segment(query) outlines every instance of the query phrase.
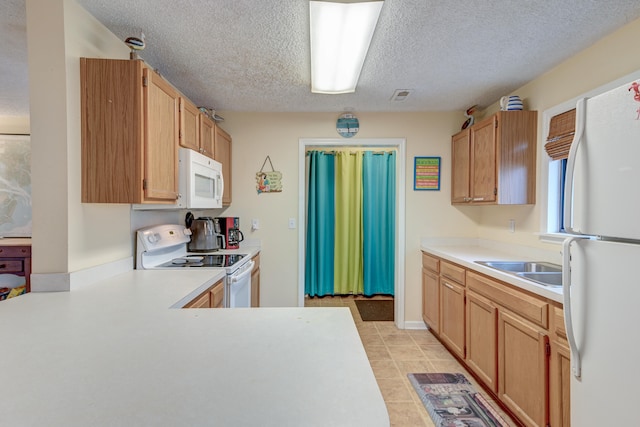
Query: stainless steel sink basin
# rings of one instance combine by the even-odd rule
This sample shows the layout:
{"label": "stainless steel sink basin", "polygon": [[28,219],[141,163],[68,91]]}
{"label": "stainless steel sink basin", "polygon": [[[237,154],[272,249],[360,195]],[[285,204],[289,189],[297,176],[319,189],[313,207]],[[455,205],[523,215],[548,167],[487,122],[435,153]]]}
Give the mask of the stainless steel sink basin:
{"label": "stainless steel sink basin", "polygon": [[477,263],[492,268],[508,272],[518,273],[527,272],[550,272],[561,273],[563,268],[559,265],[545,262],[514,261],[474,261]]}
{"label": "stainless steel sink basin", "polygon": [[533,281],[546,286],[557,287],[562,287],[562,272],[548,272],[544,273],[530,272],[518,272],[517,275],[522,277]]}
{"label": "stainless steel sink basin", "polygon": [[562,286],[562,269],[561,265],[545,262],[515,261],[475,261],[475,263],[518,276],[545,286],[554,287],[558,287]]}

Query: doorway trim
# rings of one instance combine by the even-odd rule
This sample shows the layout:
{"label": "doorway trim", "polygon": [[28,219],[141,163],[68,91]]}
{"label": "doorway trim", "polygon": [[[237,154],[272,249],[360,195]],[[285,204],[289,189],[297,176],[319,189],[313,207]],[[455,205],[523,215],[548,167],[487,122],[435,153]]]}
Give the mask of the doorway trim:
{"label": "doorway trim", "polygon": [[375,147],[393,147],[397,150],[398,166],[396,172],[396,218],[394,302],[395,324],[400,330],[405,328],[404,304],[405,300],[405,238],[406,178],[406,138],[378,138],[349,140],[334,138],[299,138],[299,181],[298,186],[299,190],[298,211],[299,224],[298,231],[298,306],[304,307],[305,286],[306,226],[306,207],[305,203],[306,195],[306,163],[305,158],[307,149],[313,147],[330,148],[370,146]]}

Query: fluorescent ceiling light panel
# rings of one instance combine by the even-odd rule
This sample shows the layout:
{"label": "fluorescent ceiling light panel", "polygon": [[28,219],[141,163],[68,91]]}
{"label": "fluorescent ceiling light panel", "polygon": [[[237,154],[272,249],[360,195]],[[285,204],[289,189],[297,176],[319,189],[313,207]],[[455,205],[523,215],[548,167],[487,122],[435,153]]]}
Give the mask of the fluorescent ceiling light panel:
{"label": "fluorescent ceiling light panel", "polygon": [[354,2],[346,2],[310,1],[311,68],[312,92],[316,93],[337,94],[354,92],[377,22],[384,1]]}

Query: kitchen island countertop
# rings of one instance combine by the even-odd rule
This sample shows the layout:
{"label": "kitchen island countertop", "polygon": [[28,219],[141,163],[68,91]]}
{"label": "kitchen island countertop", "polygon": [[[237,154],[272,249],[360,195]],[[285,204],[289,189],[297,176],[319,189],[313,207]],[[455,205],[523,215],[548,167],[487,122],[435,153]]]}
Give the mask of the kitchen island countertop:
{"label": "kitchen island countertop", "polygon": [[195,271],[187,275],[182,271],[134,270],[94,284],[79,287],[69,292],[32,293],[0,303],[0,324],[4,325],[1,350],[3,369],[0,391],[3,403],[0,413],[0,425],[41,426],[117,426],[121,425],[164,426],[186,425],[191,426],[389,426],[389,420],[385,405],[349,310],[342,308],[175,309],[169,308],[186,295],[210,283],[211,271]]}

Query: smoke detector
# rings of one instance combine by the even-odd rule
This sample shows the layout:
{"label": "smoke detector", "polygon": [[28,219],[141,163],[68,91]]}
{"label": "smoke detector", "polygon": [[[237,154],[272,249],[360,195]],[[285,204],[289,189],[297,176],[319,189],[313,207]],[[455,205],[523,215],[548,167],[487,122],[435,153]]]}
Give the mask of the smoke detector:
{"label": "smoke detector", "polygon": [[410,95],[413,90],[411,89],[399,89],[394,92],[394,93],[391,98],[392,101],[396,101],[400,102],[406,100],[406,98]]}

